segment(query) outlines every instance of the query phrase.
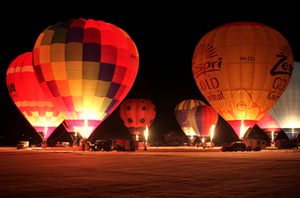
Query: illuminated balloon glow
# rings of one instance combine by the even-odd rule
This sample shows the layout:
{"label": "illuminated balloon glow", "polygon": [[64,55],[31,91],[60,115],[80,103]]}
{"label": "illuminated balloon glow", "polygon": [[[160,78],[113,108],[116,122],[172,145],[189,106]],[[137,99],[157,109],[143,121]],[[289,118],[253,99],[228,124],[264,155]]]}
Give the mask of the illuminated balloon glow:
{"label": "illuminated balloon glow", "polygon": [[[277,123],[269,114],[270,113],[266,113],[256,124],[267,134],[272,141],[273,142],[276,137],[281,130],[280,126]],[[295,71],[295,69],[294,68],[293,75]],[[282,97],[284,95],[283,93]]]}
{"label": "illuminated balloon glow", "polygon": [[41,87],[48,97],[69,122],[84,138],[88,138],[97,126],[117,107],[127,94],[131,88],[137,75],[139,59],[138,51],[134,43],[128,35],[121,29],[111,24],[100,21],[79,19],[77,20],[68,20],[54,24],[42,32],[38,38],[34,47],[34,68],[38,77]]}
{"label": "illuminated balloon glow", "polygon": [[[233,128],[239,137],[242,138],[246,129],[254,125],[277,101],[289,83],[293,68],[293,57],[291,47],[284,37],[277,31],[265,25],[251,22],[238,22],[224,25],[217,28],[206,34],[200,41],[196,47],[193,56],[192,67],[194,78],[199,89],[206,99],[215,109]],[[240,128],[244,128],[243,132]]]}
{"label": "illuminated balloon glow", "polygon": [[156,108],[154,104],[149,100],[143,99],[127,99],[129,100],[125,100],[120,106],[120,109],[119,114],[125,125],[133,136],[138,136],[142,135],[147,127],[150,127],[153,122],[156,115]]}
{"label": "illuminated balloon glow", "polygon": [[281,128],[280,127],[275,120],[271,117],[269,113],[267,113],[256,123],[262,130],[267,131],[281,131]]}
{"label": "illuminated balloon glow", "polygon": [[46,140],[52,133],[61,123],[64,119],[61,114],[48,99],[40,87],[40,86],[34,72],[32,60],[32,52],[28,52],[21,55],[16,58],[10,65],[7,71],[6,77],[7,87],[11,97],[17,107],[24,116],[35,129],[38,132],[43,132],[44,138],[42,139]]}
{"label": "illuminated balloon glow", "polygon": [[190,100],[185,100],[176,105],[175,110],[175,116],[177,121],[181,128],[188,138],[192,141],[196,136],[197,135],[193,128],[191,127],[188,116],[189,110],[190,110],[194,107],[204,105],[206,105],[207,104],[199,100],[193,99],[188,99]]}
{"label": "illuminated balloon glow", "polygon": [[271,109],[269,113],[271,116],[287,134],[290,137],[294,136],[296,133],[300,131],[300,62],[294,62],[294,69],[290,82],[285,91],[277,102]]}
{"label": "illuminated balloon glow", "polygon": [[218,121],[218,114],[213,107],[207,105],[203,105],[201,106],[197,106],[193,108],[189,111],[188,116],[189,122],[191,126],[195,132],[198,137],[203,137],[208,138],[206,137],[211,136],[211,131],[212,127],[216,125]]}

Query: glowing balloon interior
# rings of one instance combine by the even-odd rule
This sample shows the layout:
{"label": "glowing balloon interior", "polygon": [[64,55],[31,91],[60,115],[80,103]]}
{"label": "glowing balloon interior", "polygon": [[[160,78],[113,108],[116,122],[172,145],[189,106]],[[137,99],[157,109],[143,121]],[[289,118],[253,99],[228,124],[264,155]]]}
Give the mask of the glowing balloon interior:
{"label": "glowing balloon interior", "polygon": [[282,129],[280,127],[276,122],[269,114],[270,113],[266,113],[256,124],[267,134],[272,142],[274,142],[274,140],[278,134]]}
{"label": "glowing balloon interior", "polygon": [[34,72],[32,60],[32,52],[28,52],[21,55],[16,58],[10,65],[7,71],[6,76],[7,87],[11,97],[17,107],[28,121],[34,127],[37,132],[43,132],[44,139],[47,139],[52,133],[61,123],[64,120],[61,114],[48,99],[40,87],[40,86]]}
{"label": "glowing balloon interior", "polygon": [[[263,24],[248,22],[238,22],[224,25],[212,30],[203,37],[195,48],[192,64],[192,69],[196,83],[201,92],[214,109],[231,125],[241,139],[248,127],[252,126],[274,105],[286,88],[290,80],[293,69],[293,57],[291,47],[285,38],[277,31]],[[240,131],[241,127],[245,129]]]}
{"label": "glowing balloon interior", "polygon": [[178,123],[183,131],[191,141],[195,138],[197,134],[196,133],[192,127],[191,126],[188,117],[189,110],[196,106],[206,105],[205,103],[199,100],[193,99],[188,99],[190,100],[185,100],[179,103],[175,108],[175,116],[177,120]]}
{"label": "glowing balloon interior", "polygon": [[79,131],[84,138],[88,138],[95,128],[117,107],[127,94],[132,86],[136,77],[138,69],[139,57],[137,49],[134,43],[125,31],[111,24],[100,21],[80,19],[76,20],[72,19],[56,23],[42,32],[35,43],[33,54],[34,60],[34,68],[38,77],[41,87],[48,97],[74,128]]}
{"label": "glowing balloon interior", "polygon": [[262,130],[267,131],[281,131],[281,128],[277,123],[270,115],[271,114],[267,113],[256,123]]}

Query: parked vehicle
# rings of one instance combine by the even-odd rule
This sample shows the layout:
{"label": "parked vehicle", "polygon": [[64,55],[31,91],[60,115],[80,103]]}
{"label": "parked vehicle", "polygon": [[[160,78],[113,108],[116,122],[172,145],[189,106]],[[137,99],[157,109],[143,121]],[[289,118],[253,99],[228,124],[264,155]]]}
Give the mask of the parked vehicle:
{"label": "parked vehicle", "polygon": [[237,142],[233,142],[228,145],[224,145],[222,148],[222,150],[223,152],[228,151],[246,151],[246,146],[244,142],[240,141],[235,141]]}
{"label": "parked vehicle", "polygon": [[97,140],[96,139],[95,144],[91,144],[89,145],[90,149],[90,151],[111,151],[112,144],[111,141],[105,140]]}
{"label": "parked vehicle", "polygon": [[206,143],[202,143],[201,146],[204,148],[213,148],[214,147],[214,143],[208,142],[204,142]]}
{"label": "parked vehicle", "polygon": [[29,147],[29,141],[19,141],[18,146],[17,144],[17,149],[24,149]]}

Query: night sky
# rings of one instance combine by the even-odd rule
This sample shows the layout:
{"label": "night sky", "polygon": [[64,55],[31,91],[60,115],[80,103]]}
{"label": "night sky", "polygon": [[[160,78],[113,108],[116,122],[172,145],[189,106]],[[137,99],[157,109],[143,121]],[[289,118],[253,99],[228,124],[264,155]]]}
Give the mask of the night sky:
{"label": "night sky", "polygon": [[[5,80],[6,71],[10,63],[21,54],[32,50],[36,39],[43,30],[56,22],[72,18],[80,18],[100,20],[114,24],[127,32],[135,43],[138,49],[140,57],[139,71],[135,82],[131,90],[125,99],[136,98],[149,99],[157,106],[157,115],[149,131],[158,137],[170,130],[179,131],[181,130],[174,116],[174,108],[181,101],[187,99],[198,99],[206,101],[197,87],[192,74],[192,58],[195,47],[202,37],[211,30],[223,24],[239,21],[252,21],[267,25],[282,33],[291,45],[295,61],[300,61],[299,42],[299,14],[296,9],[297,5],[288,5],[290,9],[285,9],[285,5],[280,5],[275,2],[265,7],[248,2],[246,4],[232,5],[227,4],[221,5],[214,3],[210,5],[203,3],[198,5],[166,4],[164,6],[157,4],[148,5],[146,1],[138,5],[133,1],[122,5],[115,3],[111,5],[98,4],[66,6],[64,7],[53,4],[47,8],[44,3],[39,8],[36,4],[13,5],[9,6],[10,11],[1,13],[2,39],[2,49],[6,52],[2,52],[1,81],[0,86],[3,99],[1,110],[1,124],[0,137],[17,137],[17,134],[26,133],[34,134],[34,130],[15,106],[8,93]],[[128,134],[128,132],[119,116],[119,107],[96,129],[95,134],[121,133]]]}

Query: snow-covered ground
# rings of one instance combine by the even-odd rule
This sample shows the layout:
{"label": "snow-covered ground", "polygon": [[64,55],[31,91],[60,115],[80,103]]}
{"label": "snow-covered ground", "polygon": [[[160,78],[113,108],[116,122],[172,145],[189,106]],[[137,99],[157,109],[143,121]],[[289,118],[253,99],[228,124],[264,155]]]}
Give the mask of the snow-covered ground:
{"label": "snow-covered ground", "polygon": [[217,150],[200,150],[203,152],[170,152],[173,150],[152,149],[145,152],[83,152],[68,150],[20,150],[4,148],[0,148],[0,197],[300,197],[300,150],[263,150],[259,152],[216,152]]}

